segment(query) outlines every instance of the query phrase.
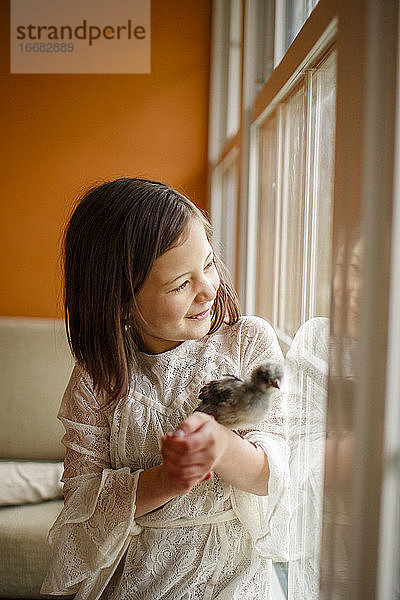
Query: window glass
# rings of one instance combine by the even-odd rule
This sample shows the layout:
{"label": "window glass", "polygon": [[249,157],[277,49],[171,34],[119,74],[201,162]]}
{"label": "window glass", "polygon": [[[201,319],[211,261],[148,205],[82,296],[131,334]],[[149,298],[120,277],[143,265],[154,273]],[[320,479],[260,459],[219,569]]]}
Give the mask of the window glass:
{"label": "window glass", "polygon": [[[318,0],[263,0],[265,13],[271,14],[271,9],[273,6],[273,37],[274,41],[273,56],[273,63],[274,69],[279,64],[291,44],[300,31],[307,19],[318,2]],[[271,29],[271,20],[265,24],[265,36]],[[270,57],[269,53],[265,58],[267,63]],[[264,72],[269,75],[267,68]]]}
{"label": "window glass", "polygon": [[308,15],[308,4],[307,0],[286,0],[286,48],[288,48],[291,43],[294,39],[304,23]]}
{"label": "window glass", "polygon": [[274,68],[274,42],[275,20],[275,0],[260,0],[258,26],[259,30],[257,35],[259,42],[257,45],[258,55],[258,78],[259,88],[269,78]]}
{"label": "window glass", "polygon": [[286,380],[290,406],[289,431],[291,479],[292,483],[290,537],[290,564],[277,566],[281,579],[286,572],[289,600],[318,600],[326,426],[326,411],[329,333],[331,242],[334,160],[336,80],[336,52],[332,49],[326,56],[300,74],[297,83],[272,110],[259,126],[258,149],[258,217],[256,311],[274,325],[286,354],[287,373]]}
{"label": "window glass", "polygon": [[212,188],[211,220],[213,225],[214,233],[214,241],[217,246],[219,254],[234,279],[236,266],[237,212],[238,180],[238,174],[237,151],[234,149],[216,168],[213,173]]}
{"label": "window glass", "polygon": [[242,0],[220,0],[213,3],[212,43],[210,84],[210,113],[209,118],[210,122],[209,139],[209,158],[212,163],[218,162],[228,140],[236,135],[240,127],[242,76],[242,29],[243,21]]}
{"label": "window glass", "polygon": [[282,105],[282,117],[283,131],[282,142],[283,146],[282,187],[281,236],[281,258],[280,265],[281,271],[278,318],[278,327],[283,334],[293,337],[301,322],[303,273],[304,235],[304,212],[305,138],[306,125],[305,114],[305,88],[303,82],[289,97]]}
{"label": "window glass", "polygon": [[258,159],[259,163],[258,186],[258,242],[256,312],[272,322],[284,344],[289,345],[300,325],[309,318],[329,315],[330,291],[330,265],[334,163],[334,148],[336,81],[336,52],[332,51],[316,68],[308,69],[301,81],[268,116],[259,127]]}
{"label": "window glass", "polygon": [[241,0],[230,0],[229,31],[228,71],[226,117],[226,139],[232,136],[238,131],[240,123],[241,89],[241,47],[242,29]]}
{"label": "window glass", "polygon": [[[279,275],[279,271],[276,267],[278,248],[274,241],[277,229],[278,209],[278,200],[277,196],[278,188],[278,119],[276,111],[260,126],[260,157],[258,238],[257,251],[257,280],[262,284],[257,286],[256,293],[257,310],[270,322],[274,322],[274,293],[277,288],[277,279]],[[267,270],[265,262],[265,256],[270,261]]]}
{"label": "window glass", "polygon": [[222,234],[221,245],[222,257],[232,276],[235,277],[236,257],[236,240],[237,234],[236,230],[237,196],[237,165],[234,161],[227,169],[223,171],[222,178],[222,202],[223,206],[222,213],[224,218],[222,220]]}
{"label": "window glass", "polygon": [[335,111],[336,85],[336,53],[332,52],[328,57],[315,71],[312,75],[312,105],[313,135],[314,143],[312,161],[312,204],[313,208],[312,221],[313,241],[311,269],[311,302],[310,311],[312,315],[328,316],[330,299],[330,267],[332,219],[332,210],[334,163]]}

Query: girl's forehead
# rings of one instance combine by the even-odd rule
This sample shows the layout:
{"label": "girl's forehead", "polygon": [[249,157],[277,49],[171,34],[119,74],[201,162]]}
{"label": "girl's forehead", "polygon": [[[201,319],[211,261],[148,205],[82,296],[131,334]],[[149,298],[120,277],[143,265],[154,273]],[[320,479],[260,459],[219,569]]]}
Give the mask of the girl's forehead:
{"label": "girl's forehead", "polygon": [[207,230],[205,224],[196,216],[191,216],[188,221],[178,239],[172,244],[171,248],[181,245],[187,241],[190,241],[190,238],[205,237],[208,239]]}
{"label": "girl's forehead", "polygon": [[149,276],[159,280],[168,281],[172,278],[178,276],[182,273],[189,272],[196,267],[212,252],[212,248],[206,234],[203,224],[198,219],[192,219],[187,226],[176,244],[175,244],[155,260],[151,270]]}

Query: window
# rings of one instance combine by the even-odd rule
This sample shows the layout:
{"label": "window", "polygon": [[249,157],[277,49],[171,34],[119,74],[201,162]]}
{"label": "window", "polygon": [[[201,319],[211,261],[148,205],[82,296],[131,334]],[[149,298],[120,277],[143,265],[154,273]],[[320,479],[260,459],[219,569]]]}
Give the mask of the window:
{"label": "window", "polygon": [[214,3],[212,41],[211,87],[214,100],[210,107],[210,133],[209,154],[212,161],[219,158],[228,139],[234,137],[240,128],[241,105],[241,71],[242,49],[242,0],[219,0]]}
{"label": "window", "polygon": [[[247,223],[246,269],[246,312],[254,312],[271,322],[289,359],[291,395],[290,436],[292,478],[293,482],[290,563],[276,565],[275,594],[295,600],[318,599],[320,542],[321,537],[329,324],[331,231],[332,227],[336,78],[335,24],[331,15],[318,25],[320,34],[278,85],[273,82],[277,72],[287,70],[286,57],[278,61],[277,40],[288,48],[313,6],[307,3],[296,13],[299,3],[247,2],[244,46],[243,101],[239,132],[223,139],[218,152],[211,152],[211,218],[221,246],[222,255],[240,287],[240,268],[235,259],[244,237],[243,223]],[[214,107],[223,122],[227,116],[218,98]],[[247,194],[243,194],[246,166],[248,174]],[[271,77],[263,87],[262,81],[270,71]],[[225,99],[229,91],[228,78],[225,82]],[[290,51],[295,52],[295,41]]]}
{"label": "window", "polygon": [[291,44],[297,35],[319,0],[258,0],[257,9],[253,3],[251,8],[257,11],[258,19],[258,31],[257,35],[258,45],[258,54],[257,58],[258,68],[257,82],[261,85],[266,82],[273,70],[277,67]]}
{"label": "window", "polygon": [[272,100],[254,125],[254,139],[258,152],[258,181],[253,185],[258,191],[252,200],[257,203],[257,253],[255,287],[255,311],[272,323],[287,354],[287,377],[290,396],[290,434],[292,493],[292,516],[290,530],[291,559],[288,566],[288,596],[293,600],[317,600],[319,596],[319,571],[324,469],[330,299],[333,190],[336,82],[336,50],[330,47],[312,63],[306,63],[288,89],[280,91],[281,100]]}
{"label": "window", "polygon": [[[400,94],[397,60],[399,55],[398,2],[375,3],[364,0],[337,3],[333,0],[245,0],[236,7],[242,21],[241,70],[237,80],[242,82],[240,116],[236,118],[238,129],[227,135],[227,81],[215,76],[232,44],[222,34],[214,35],[214,47],[225,43],[225,50],[214,51],[210,129],[211,214],[225,244],[236,240],[235,280],[245,313],[258,313],[273,324],[287,358],[290,399],[290,432],[292,488],[291,551],[289,563],[276,566],[274,597],[295,600],[331,600],[344,597],[397,599],[399,595],[398,551],[400,546],[399,471],[399,321],[396,310],[399,303],[399,119],[395,120]],[[226,232],[225,218],[232,207],[235,216]],[[223,193],[227,181],[235,181],[234,192]],[[214,126],[223,123],[224,134],[217,136]],[[220,2],[233,10],[233,1]]]}
{"label": "window", "polygon": [[333,190],[336,78],[336,52],[332,50],[314,67],[308,66],[300,76],[298,82],[258,125],[258,238],[258,251],[256,285],[256,312],[272,323],[284,344],[289,345],[297,330],[303,322],[315,316],[329,316],[331,235]]}
{"label": "window", "polygon": [[237,214],[238,178],[238,152],[234,149],[221,161],[213,173],[212,186],[213,203],[211,210],[211,219],[215,233],[214,237],[218,247],[220,256],[232,275],[234,275],[236,270],[236,248]]}

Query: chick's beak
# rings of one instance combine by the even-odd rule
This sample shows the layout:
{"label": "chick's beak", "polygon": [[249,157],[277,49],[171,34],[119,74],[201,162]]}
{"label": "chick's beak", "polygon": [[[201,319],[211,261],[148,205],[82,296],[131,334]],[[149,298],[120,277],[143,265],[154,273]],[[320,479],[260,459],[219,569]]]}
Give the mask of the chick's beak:
{"label": "chick's beak", "polygon": [[279,383],[278,380],[275,380],[271,381],[271,386],[275,388],[280,389],[279,387]]}

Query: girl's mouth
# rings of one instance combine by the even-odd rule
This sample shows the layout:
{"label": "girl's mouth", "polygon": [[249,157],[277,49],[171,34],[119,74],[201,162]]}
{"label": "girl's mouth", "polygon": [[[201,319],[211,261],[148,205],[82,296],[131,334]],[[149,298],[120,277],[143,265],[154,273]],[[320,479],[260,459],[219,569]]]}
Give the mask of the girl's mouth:
{"label": "girl's mouth", "polygon": [[210,311],[209,307],[208,309],[195,315],[189,316],[186,318],[193,320],[204,320],[208,315]]}

